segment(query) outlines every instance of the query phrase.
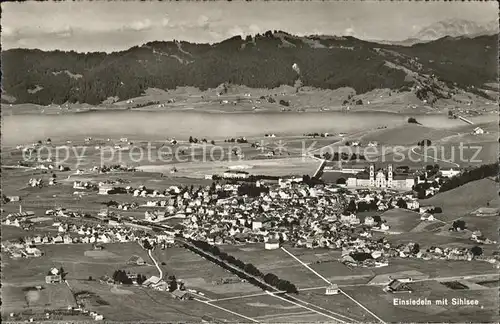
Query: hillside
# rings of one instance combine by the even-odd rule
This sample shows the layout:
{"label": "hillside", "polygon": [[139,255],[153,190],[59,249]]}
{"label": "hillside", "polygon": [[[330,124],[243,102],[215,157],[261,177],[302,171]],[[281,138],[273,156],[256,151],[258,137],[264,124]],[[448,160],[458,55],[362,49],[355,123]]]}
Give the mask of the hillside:
{"label": "hillside", "polygon": [[119,101],[140,96],[149,88],[166,89],[189,86],[203,90],[216,88],[223,83],[242,85],[252,88],[269,89],[287,85],[299,91],[302,86],[319,89],[353,88],[358,95],[378,89],[389,89],[399,92],[412,92],[420,100],[431,105],[441,99],[451,98],[454,92],[465,91],[486,97],[485,84],[497,81],[496,64],[497,36],[484,36],[473,38],[444,38],[432,42],[409,47],[379,44],[364,41],[351,37],[316,36],[298,37],[282,32],[270,32],[243,39],[238,36],[216,44],[194,44],[180,41],[164,42],[152,42],[120,52],[106,53],[81,53],[56,51],[46,52],[28,49],[13,49],[2,52],[3,77],[2,102],[15,103],[56,104],[80,102],[96,105],[108,100]]}

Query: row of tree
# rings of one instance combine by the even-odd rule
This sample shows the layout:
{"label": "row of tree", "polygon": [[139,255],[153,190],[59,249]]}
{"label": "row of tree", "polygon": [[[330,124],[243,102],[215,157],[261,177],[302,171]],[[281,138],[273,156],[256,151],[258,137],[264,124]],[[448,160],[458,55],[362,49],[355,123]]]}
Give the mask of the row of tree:
{"label": "row of tree", "polygon": [[[112,279],[116,282],[123,284],[133,284],[133,280],[129,277],[129,273],[123,270],[115,270],[112,276]],[[146,282],[146,276],[138,273],[136,281],[138,285],[141,285],[145,280]]]}
{"label": "row of tree", "polygon": [[[362,160],[366,160],[365,156],[359,153],[358,154],[354,153],[348,154],[350,153],[344,152],[334,152],[333,154],[329,152],[326,152],[320,156],[316,155],[315,156],[322,158],[329,161],[343,161]],[[348,143],[347,141],[346,145],[348,144],[350,145],[349,141]]]}
{"label": "row of tree", "polygon": [[221,259],[222,260],[239,268],[243,271],[253,276],[262,278],[267,284],[276,288],[279,290],[285,291],[291,293],[297,293],[298,291],[295,285],[291,283],[287,280],[281,279],[275,275],[271,273],[264,274],[252,264],[244,262],[220,250],[217,246],[211,245],[209,243],[202,241],[191,241],[195,246]]}
{"label": "row of tree", "polygon": [[494,163],[490,164],[482,165],[478,167],[464,172],[458,175],[454,176],[443,184],[440,188],[439,192],[445,192],[453,189],[463,185],[470,182],[490,177],[497,177],[499,173],[499,167],[498,163]]}

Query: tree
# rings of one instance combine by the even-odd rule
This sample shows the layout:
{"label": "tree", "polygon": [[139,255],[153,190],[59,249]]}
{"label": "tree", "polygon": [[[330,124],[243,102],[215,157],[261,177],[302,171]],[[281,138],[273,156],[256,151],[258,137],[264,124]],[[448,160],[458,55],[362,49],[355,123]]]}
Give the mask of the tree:
{"label": "tree", "polygon": [[210,145],[215,145],[215,141],[213,140],[212,139],[210,143],[212,144]]}
{"label": "tree", "polygon": [[409,117],[407,121],[409,123],[419,124],[419,122],[413,117]]}
{"label": "tree", "polygon": [[142,285],[142,282],[143,284],[146,280],[146,279],[145,275],[140,274],[137,276],[137,280],[136,280],[138,285]]}
{"label": "tree", "polygon": [[148,239],[147,241],[146,238],[143,242],[143,245],[145,249],[149,250],[153,249],[153,248],[150,243]]}
{"label": "tree", "polygon": [[350,201],[346,209],[346,212],[352,213],[356,212],[357,209],[356,204],[354,200],[350,200]]}
{"label": "tree", "polygon": [[461,229],[459,230],[464,230],[466,228],[466,224],[465,221],[461,220],[457,220],[452,223],[452,226],[455,231],[456,230]]}
{"label": "tree", "polygon": [[189,143],[193,143],[194,141],[193,137],[191,135],[189,138]]}
{"label": "tree", "polygon": [[245,271],[250,274],[256,276],[260,276],[261,274],[261,273],[253,264],[249,263],[245,265],[244,270]]}
{"label": "tree", "polygon": [[290,105],[288,101],[282,100],[280,100],[279,103],[284,106],[289,106]]}
{"label": "tree", "polygon": [[380,215],[374,215],[373,218],[374,222],[378,224],[382,223],[382,220]]}
{"label": "tree", "polygon": [[65,280],[67,274],[62,266],[61,266],[59,270],[60,276],[61,274],[61,279],[64,280]]}
{"label": "tree", "polygon": [[88,281],[93,281],[93,280],[92,276],[89,276],[88,279]]}
{"label": "tree", "polygon": [[175,291],[178,287],[177,281],[175,276],[173,275],[169,277],[168,286],[169,284],[169,291],[171,292]]}
{"label": "tree", "polygon": [[479,256],[483,254],[483,252],[482,248],[478,246],[475,246],[471,248],[471,253],[475,256]]}
{"label": "tree", "polygon": [[420,199],[425,199],[426,197],[426,189],[422,187],[421,186],[417,192],[417,198]]}
{"label": "tree", "polygon": [[336,184],[346,184],[346,179],[344,178],[340,178],[336,180]]}
{"label": "tree", "polygon": [[411,254],[418,254],[420,250],[419,244],[417,243],[415,243],[413,247],[411,252],[413,253]]}
{"label": "tree", "polygon": [[407,209],[407,205],[406,201],[401,198],[397,201],[396,205],[400,208],[402,208]]}

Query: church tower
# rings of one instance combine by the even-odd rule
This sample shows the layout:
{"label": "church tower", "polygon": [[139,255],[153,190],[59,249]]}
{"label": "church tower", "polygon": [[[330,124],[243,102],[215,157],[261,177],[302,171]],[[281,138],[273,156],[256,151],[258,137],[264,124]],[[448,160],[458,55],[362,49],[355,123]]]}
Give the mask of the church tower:
{"label": "church tower", "polygon": [[372,164],[370,164],[369,177],[369,184],[372,188],[375,184],[374,167],[374,165]]}
{"label": "church tower", "polygon": [[394,165],[390,164],[388,166],[388,185],[386,185],[390,188],[394,187],[393,186],[393,166]]}

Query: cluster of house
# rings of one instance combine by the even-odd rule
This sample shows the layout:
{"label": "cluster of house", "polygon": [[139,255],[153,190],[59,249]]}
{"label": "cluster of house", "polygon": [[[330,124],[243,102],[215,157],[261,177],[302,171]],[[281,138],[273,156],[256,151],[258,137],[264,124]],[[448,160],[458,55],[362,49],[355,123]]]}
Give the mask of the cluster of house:
{"label": "cluster of house", "polygon": [[425,197],[430,197],[436,195],[439,191],[443,183],[449,178],[459,175],[462,171],[459,169],[448,168],[450,169],[441,169],[437,172],[433,172],[427,171],[423,172],[416,177],[416,185],[427,184],[425,191]]}
{"label": "cluster of house", "polygon": [[412,242],[406,244],[402,244],[393,248],[391,253],[393,257],[410,258],[417,258],[425,260],[453,260],[470,261],[474,260],[485,261],[491,263],[499,263],[498,256],[494,256],[474,255],[470,248],[462,247],[464,248],[456,247],[446,247],[432,246],[425,250],[415,249],[416,243]]}
{"label": "cluster of house", "polygon": [[31,187],[42,187],[43,185],[43,181],[40,177],[39,179],[34,178],[30,178],[27,185]]}
{"label": "cluster of house", "polygon": [[19,258],[23,257],[27,258],[36,257],[41,257],[44,253],[34,245],[27,242],[23,243],[19,242],[12,242],[6,241],[1,243],[2,250],[8,254],[12,258]]}
{"label": "cluster of house", "polygon": [[[24,237],[25,242],[31,244],[75,244],[80,243],[84,244],[101,243],[126,242],[135,241],[141,238],[137,235],[137,231],[130,228],[121,227],[117,225],[101,226],[100,224],[92,225],[82,225],[78,226],[67,222],[57,222],[52,225],[56,227],[59,233],[53,235],[49,234]],[[68,233],[78,234],[73,236]]]}
{"label": "cluster of house", "polygon": [[87,181],[74,181],[73,186],[74,189],[87,190],[97,190],[98,188],[99,187],[95,184]]}
{"label": "cluster of house", "polygon": [[497,242],[493,240],[487,238],[483,235],[481,231],[477,230],[472,232],[471,237],[470,239],[475,242],[481,244],[496,244]]}
{"label": "cluster of house", "polygon": [[[154,290],[161,291],[170,291],[171,295],[176,299],[183,300],[187,300],[192,299],[194,294],[198,294],[203,295],[203,294],[194,290],[190,289],[186,289],[184,282],[181,280],[175,280],[176,286],[175,290],[171,291],[173,288],[170,286],[174,283],[154,275],[153,275],[141,283],[138,283],[138,274],[129,272],[126,273],[127,277],[131,280],[132,284],[136,286],[140,285],[140,286]],[[99,278],[99,282],[103,284],[112,285],[118,284],[117,282],[107,275],[105,275]],[[145,264],[144,260],[138,256],[134,256],[126,263],[136,265],[141,265]]]}

